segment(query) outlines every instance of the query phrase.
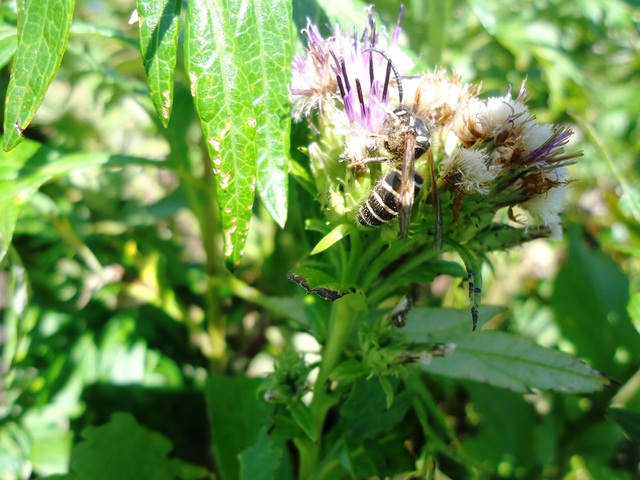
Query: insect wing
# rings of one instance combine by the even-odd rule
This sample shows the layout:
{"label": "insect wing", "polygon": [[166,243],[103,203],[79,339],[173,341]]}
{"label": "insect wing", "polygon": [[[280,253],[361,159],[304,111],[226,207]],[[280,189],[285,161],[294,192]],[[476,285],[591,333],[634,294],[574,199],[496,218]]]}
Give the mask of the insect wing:
{"label": "insect wing", "polygon": [[400,226],[400,232],[403,239],[407,238],[411,217],[415,194],[415,153],[416,141],[414,133],[405,133],[405,145],[403,157],[400,192],[399,220]]}

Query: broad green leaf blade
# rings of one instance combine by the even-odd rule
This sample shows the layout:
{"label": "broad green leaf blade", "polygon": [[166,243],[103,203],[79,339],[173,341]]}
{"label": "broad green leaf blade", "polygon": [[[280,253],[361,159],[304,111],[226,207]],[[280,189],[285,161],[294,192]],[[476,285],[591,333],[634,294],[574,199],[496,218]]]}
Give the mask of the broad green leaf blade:
{"label": "broad green leaf blade", "polygon": [[258,437],[258,441],[252,446],[243,451],[239,456],[240,464],[240,480],[252,480],[260,478],[266,480],[282,480],[282,477],[276,475],[276,471],[284,456],[284,450],[263,428]]}
{"label": "broad green leaf blade", "polygon": [[38,1],[18,0],[18,43],[7,93],[4,123],[4,149],[7,151],[15,147],[22,139],[22,133],[31,121],[59,67],[65,49],[72,17],[74,4],[74,0],[42,0]]}
{"label": "broad green leaf blade", "polygon": [[140,47],[150,93],[156,111],[163,125],[167,126],[171,115],[174,89],[174,71],[176,66],[181,0],[137,0],[137,10],[139,15],[140,37]]}
{"label": "broad green leaf blade", "polygon": [[589,247],[583,237],[582,227],[571,225],[567,231],[568,245],[568,255],[556,277],[551,303],[556,321],[564,338],[573,344],[578,355],[589,359],[590,363],[601,370],[615,377],[624,378],[636,369],[629,364],[618,360],[616,352],[625,351],[630,353],[632,358],[637,358],[637,354],[640,350],[640,337],[627,312],[630,286],[629,280],[621,268],[607,255],[601,251]]}
{"label": "broad green leaf blade", "polygon": [[110,479],[135,480],[144,478],[161,480],[165,479],[170,480],[175,478],[171,470],[171,460],[167,457],[172,447],[170,441],[165,437],[140,426],[129,413],[116,413],[109,424],[98,427],[89,427],[82,432],[86,439],[78,444],[74,449],[71,461],[71,472],[81,479],[106,480]]}
{"label": "broad green leaf blade", "polygon": [[269,417],[274,409],[273,405],[266,402],[258,393],[262,380],[239,376],[233,377],[215,376],[208,379],[205,390],[212,430],[213,448],[217,467],[222,479],[236,479],[240,477],[240,467],[239,454],[255,444],[263,427],[269,425]]}
{"label": "broad green leaf blade", "polygon": [[387,395],[378,379],[372,378],[367,380],[361,378],[355,382],[351,393],[343,405],[340,411],[347,424],[349,433],[353,438],[361,440],[374,437],[383,432],[389,432],[400,422],[411,405],[412,399],[410,391],[406,390],[397,395],[391,407],[387,407]]}
{"label": "broad green leaf blade", "polygon": [[[470,332],[471,328],[471,321],[468,310],[417,307],[412,309],[407,318],[407,325],[402,329],[402,333],[408,342],[413,343],[433,343],[437,341],[441,341],[443,335],[461,334]],[[482,305],[479,310],[478,330],[495,316],[506,309],[500,306]]]}
{"label": "broad green leaf blade", "polygon": [[185,32],[185,66],[190,79],[192,93],[210,157],[217,187],[217,195],[223,228],[225,264],[232,270],[239,264],[244,249],[253,207],[257,169],[256,142],[256,130],[257,122],[252,94],[258,68],[253,65],[260,60],[254,11],[240,0],[192,0],[188,4]]}
{"label": "broad green leaf blade", "polygon": [[507,333],[495,331],[480,332],[452,335],[434,336],[439,341],[455,343],[455,351],[449,356],[434,358],[431,364],[423,367],[426,372],[451,378],[471,380],[519,392],[527,392],[532,388],[565,392],[593,392],[612,384],[611,380],[593,369],[575,357],[566,353],[541,347],[529,339],[516,337]]}
{"label": "broad green leaf blade", "polygon": [[45,147],[36,142],[28,140],[9,153],[0,152],[0,261],[4,257],[12,238],[17,218],[22,207],[43,184],[56,177],[64,176],[79,169],[98,166],[113,167],[137,164],[156,165],[161,166],[161,162],[155,162],[142,158],[114,155],[104,152],[92,152],[72,154],[65,153]]}
{"label": "broad green leaf blade", "polygon": [[291,75],[292,41],[292,12],[290,0],[267,1],[263,0],[256,0],[251,3],[255,11],[260,63],[253,65],[260,70],[255,74],[259,81],[255,83],[253,95],[257,121],[258,164],[257,185],[260,196],[271,216],[283,228],[287,218],[289,144],[291,124],[289,94],[289,87]]}

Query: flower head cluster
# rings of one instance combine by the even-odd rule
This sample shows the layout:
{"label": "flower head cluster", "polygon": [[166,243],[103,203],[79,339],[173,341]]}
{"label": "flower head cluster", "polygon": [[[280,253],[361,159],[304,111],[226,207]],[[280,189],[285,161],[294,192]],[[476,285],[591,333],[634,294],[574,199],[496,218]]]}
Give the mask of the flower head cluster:
{"label": "flower head cluster", "polygon": [[[378,31],[373,13],[369,7],[367,25],[360,36],[355,30],[349,35],[338,26],[330,37],[323,39],[317,27],[309,21],[304,32],[308,40],[307,55],[294,58],[292,94],[293,116],[296,121],[317,114],[324,128],[320,130],[323,145],[338,140],[336,161],[344,159],[349,167],[360,167],[374,162],[385,163],[400,162],[403,156],[391,154],[384,142],[396,110],[400,105],[429,126],[431,150],[428,157],[434,159],[437,182],[431,189],[438,187],[448,201],[441,208],[450,210],[453,225],[463,217],[481,212],[489,222],[498,210],[507,207],[510,219],[517,219],[511,209],[518,206],[530,213],[531,218],[557,234],[561,231],[559,215],[564,205],[565,187],[569,181],[566,167],[580,154],[565,153],[564,148],[573,132],[561,126],[538,123],[526,104],[527,92],[523,84],[515,98],[510,87],[505,95],[481,100],[479,86],[463,84],[459,76],[449,74],[443,69],[416,76],[407,75],[413,66],[400,51],[398,44],[401,32],[400,18],[389,39],[385,30]],[[362,175],[363,168],[346,168],[344,178],[335,180],[340,186],[331,189],[333,193],[343,191],[346,196],[353,195],[355,200],[343,202],[339,211],[348,214],[364,200],[345,186],[359,183],[349,181],[349,176]],[[424,160],[416,159],[416,172],[423,177],[428,176]]]}
{"label": "flower head cluster", "polygon": [[355,28],[352,34],[348,34],[337,26],[333,35],[325,39],[320,34],[318,28],[309,21],[303,32],[307,35],[308,49],[306,57],[296,56],[293,62],[293,75],[291,92],[292,104],[292,114],[295,120],[310,116],[316,110],[323,118],[323,122],[331,125],[347,139],[344,157],[353,162],[362,161],[370,151],[376,151],[379,147],[384,122],[391,110],[390,103],[401,95],[396,76],[399,70],[405,71],[411,66],[399,48],[401,11],[398,22],[390,38],[385,29],[378,30],[372,7],[368,7],[368,23],[360,36]]}

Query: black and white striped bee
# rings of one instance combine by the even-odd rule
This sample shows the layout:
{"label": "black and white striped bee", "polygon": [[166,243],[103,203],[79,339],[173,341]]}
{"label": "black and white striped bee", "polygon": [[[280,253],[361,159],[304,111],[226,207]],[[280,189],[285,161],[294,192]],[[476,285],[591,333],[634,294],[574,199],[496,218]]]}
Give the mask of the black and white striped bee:
{"label": "black and white striped bee", "polygon": [[391,168],[378,182],[372,189],[368,197],[358,210],[356,218],[359,224],[365,227],[377,227],[387,223],[395,218],[399,217],[401,237],[407,237],[415,197],[420,191],[424,182],[423,178],[415,171],[415,161],[428,151],[431,145],[429,137],[430,132],[426,122],[402,105],[393,111],[386,120],[384,128],[385,135],[384,146],[390,157]]}
{"label": "black and white striped bee", "polygon": [[[362,52],[371,51],[382,55],[388,62],[382,89],[382,101],[387,103],[392,70],[396,78],[399,101],[399,106],[388,113],[381,130],[383,149],[382,156],[364,158],[362,163],[389,162],[391,167],[372,189],[368,197],[358,210],[356,220],[362,227],[378,227],[398,217],[400,225],[400,233],[403,239],[407,239],[415,197],[423,187],[424,179],[415,171],[415,161],[427,152],[431,146],[429,128],[426,121],[418,115],[409,107],[403,105],[403,94],[401,78],[394,64],[386,52],[373,48],[367,48]],[[437,188],[435,169],[432,156],[429,156],[430,176],[436,214],[435,243],[438,250],[442,247],[442,224],[440,204]],[[337,81],[345,106],[347,103],[348,93],[354,90],[349,80],[344,61],[340,62],[332,52],[336,63]],[[354,82],[360,109],[363,113],[367,111],[360,81],[357,77]],[[374,85],[374,69],[372,57],[369,56],[369,74],[371,85]],[[375,33],[372,28],[371,44],[375,44]]]}

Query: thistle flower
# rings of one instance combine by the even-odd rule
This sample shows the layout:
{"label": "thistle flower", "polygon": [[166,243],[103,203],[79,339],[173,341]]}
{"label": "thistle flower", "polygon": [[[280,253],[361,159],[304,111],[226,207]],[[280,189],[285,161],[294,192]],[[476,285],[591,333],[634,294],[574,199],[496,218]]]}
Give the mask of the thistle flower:
{"label": "thistle flower", "polygon": [[[479,229],[502,207],[510,210],[518,205],[528,213],[529,222],[550,227],[556,237],[561,232],[560,213],[564,205],[565,189],[570,180],[566,169],[581,153],[565,153],[564,147],[572,134],[571,130],[557,125],[538,123],[526,105],[527,93],[524,80],[515,98],[510,86],[505,95],[481,99],[479,85],[464,84],[459,76],[448,74],[444,68],[408,78],[407,73],[413,67],[399,49],[401,11],[391,37],[382,28],[378,33],[373,11],[369,6],[367,23],[361,35],[355,30],[349,36],[338,26],[328,39],[321,36],[317,27],[309,21],[304,31],[308,40],[307,55],[294,59],[292,91],[293,115],[296,120],[318,113],[323,119],[320,131],[321,145],[331,153],[313,156],[322,159],[322,169],[314,167],[318,189],[328,201],[323,203],[331,220],[355,216],[353,210],[365,201],[360,173],[373,161],[382,162],[383,168],[373,170],[384,175],[385,164],[404,160],[391,154],[385,142],[394,111],[399,105],[428,125],[431,148],[429,156],[435,163],[436,183],[428,182],[433,191],[437,185],[446,201],[437,208],[451,209],[455,220],[481,214],[483,220],[470,220],[474,228]],[[419,223],[422,218],[433,218],[432,206],[416,201],[418,213],[412,222]],[[424,162],[415,164],[417,175],[425,176]],[[456,225],[450,225],[446,234],[456,239]],[[347,160],[348,168],[330,167],[340,160]]]}
{"label": "thistle flower", "polygon": [[551,238],[558,239],[562,239],[562,226],[560,218],[560,214],[565,206],[566,190],[566,186],[568,173],[566,168],[560,168],[553,171],[555,178],[549,178],[545,175],[543,180],[556,185],[542,193],[536,194],[530,197],[524,202],[520,206],[529,213],[532,217],[551,229]]}
{"label": "thistle flower", "polygon": [[463,193],[467,194],[478,193],[484,195],[488,194],[490,190],[489,184],[496,178],[500,170],[499,166],[490,164],[490,155],[484,150],[458,148],[453,154],[447,157],[442,163],[442,177],[447,182],[456,186]]}
{"label": "thistle flower", "polygon": [[429,120],[435,125],[446,125],[453,122],[478,92],[479,87],[468,84],[463,84],[459,75],[448,75],[445,68],[439,68],[433,73],[428,73],[411,82],[405,82],[405,93],[408,98],[415,98],[414,107],[415,113]]}
{"label": "thistle flower", "polygon": [[392,98],[399,98],[398,85],[391,76],[391,65],[384,56],[394,57],[394,67],[405,72],[409,62],[405,60],[398,47],[402,9],[390,40],[384,41],[388,36],[385,30],[378,32],[372,7],[368,7],[368,23],[360,37],[355,29],[352,36],[346,35],[338,25],[332,36],[326,39],[322,38],[317,27],[308,20],[307,28],[302,31],[308,36],[308,51],[305,57],[295,56],[293,63],[293,75],[291,93],[293,118],[297,121],[310,116],[314,110],[327,117],[331,125],[348,140],[342,157],[354,164],[362,162],[369,152],[380,148],[382,128],[387,115],[393,109],[388,106]]}
{"label": "thistle flower", "polygon": [[454,129],[459,138],[465,146],[471,146],[479,142],[485,142],[493,139],[501,143],[514,138],[520,133],[523,124],[531,120],[531,116],[525,103],[526,93],[524,82],[516,99],[512,98],[511,87],[507,94],[501,97],[491,97],[485,101],[473,97],[467,104]]}

